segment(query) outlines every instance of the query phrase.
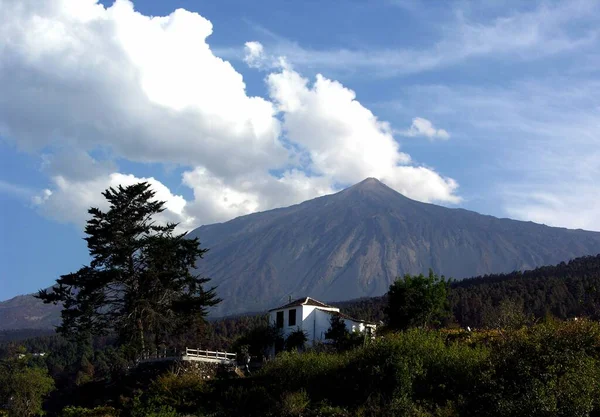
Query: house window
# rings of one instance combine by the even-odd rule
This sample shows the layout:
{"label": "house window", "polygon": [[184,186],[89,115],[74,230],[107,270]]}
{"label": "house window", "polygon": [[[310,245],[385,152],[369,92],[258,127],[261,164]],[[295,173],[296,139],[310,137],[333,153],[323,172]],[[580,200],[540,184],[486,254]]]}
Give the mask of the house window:
{"label": "house window", "polygon": [[276,315],[276,327],[279,328],[283,328],[284,326],[284,313],[283,311],[279,311]]}
{"label": "house window", "polygon": [[291,309],[293,310],[289,310],[289,315],[288,326],[295,326],[296,324],[296,309]]}

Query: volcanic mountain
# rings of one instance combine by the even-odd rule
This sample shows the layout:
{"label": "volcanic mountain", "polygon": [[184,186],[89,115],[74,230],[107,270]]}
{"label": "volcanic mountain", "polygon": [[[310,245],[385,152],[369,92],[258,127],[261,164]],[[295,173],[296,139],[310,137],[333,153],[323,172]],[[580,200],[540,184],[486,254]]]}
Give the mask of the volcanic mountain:
{"label": "volcanic mountain", "polygon": [[191,236],[200,238],[202,246],[211,249],[198,264],[198,271],[211,279],[223,301],[213,314],[219,315],[261,310],[275,306],[288,298],[307,295],[325,301],[343,300],[384,294],[395,278],[406,273],[425,273],[431,268],[437,273],[458,279],[476,275],[524,270],[568,260],[579,256],[600,253],[600,233],[551,227],[534,223],[497,218],[462,209],[452,209],[411,200],[373,178],[369,178],[336,194],[321,197],[293,206],[243,216],[224,223],[203,226],[191,232]]}
{"label": "volcanic mountain", "polygon": [[[202,226],[189,234],[199,238],[202,247],[211,249],[198,263],[198,272],[213,279],[208,284],[215,285],[223,302],[213,309],[211,316],[263,311],[287,301],[289,296],[296,298],[308,295],[322,301],[338,301],[384,294],[395,278],[406,273],[426,273],[431,267],[436,273],[458,279],[472,276],[532,269],[539,266],[555,264],[580,256],[600,254],[600,233],[549,227],[535,223],[496,218],[461,209],[452,209],[410,200],[372,177],[335,194],[321,197],[296,205],[243,216],[224,223]],[[41,306],[38,300],[22,296],[0,304],[0,329],[33,327],[40,328],[57,322],[57,306]]]}

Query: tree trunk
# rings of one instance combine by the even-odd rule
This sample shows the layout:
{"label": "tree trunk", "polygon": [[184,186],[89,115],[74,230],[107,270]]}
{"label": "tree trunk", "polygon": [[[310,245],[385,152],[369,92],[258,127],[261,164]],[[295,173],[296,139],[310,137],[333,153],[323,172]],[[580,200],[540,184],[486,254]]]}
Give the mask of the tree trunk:
{"label": "tree trunk", "polygon": [[142,353],[146,352],[145,351],[145,346],[144,327],[141,319],[138,319],[138,328],[140,341],[140,345]]}

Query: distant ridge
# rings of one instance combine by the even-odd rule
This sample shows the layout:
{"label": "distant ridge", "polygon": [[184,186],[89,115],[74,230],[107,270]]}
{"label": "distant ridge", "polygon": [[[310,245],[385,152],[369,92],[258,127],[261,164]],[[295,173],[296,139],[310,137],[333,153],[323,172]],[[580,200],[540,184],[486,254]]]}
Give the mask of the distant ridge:
{"label": "distant ridge", "polygon": [[27,329],[50,329],[59,324],[61,306],[44,304],[39,300],[30,295],[21,295],[2,302],[0,302],[0,330]]}

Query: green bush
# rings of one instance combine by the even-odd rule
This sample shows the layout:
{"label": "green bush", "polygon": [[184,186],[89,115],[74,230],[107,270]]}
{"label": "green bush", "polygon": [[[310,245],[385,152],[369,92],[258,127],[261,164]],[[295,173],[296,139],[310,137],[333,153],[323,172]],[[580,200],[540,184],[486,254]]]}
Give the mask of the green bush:
{"label": "green bush", "polygon": [[80,407],[73,407],[69,406],[62,410],[61,417],[117,417],[119,414],[117,410],[111,407],[97,407],[92,409]]}
{"label": "green bush", "polygon": [[178,417],[179,415],[175,408],[155,401],[155,398],[151,396],[144,399],[140,396],[136,396],[133,400],[133,406],[130,412],[130,417]]}
{"label": "green bush", "polygon": [[238,354],[238,358],[242,358],[242,348],[246,348],[248,354],[260,360],[263,358],[268,356],[268,353],[273,345],[280,339],[282,339],[281,330],[269,325],[258,325],[247,332],[233,343],[232,350]]}
{"label": "green bush", "polygon": [[44,415],[45,413],[42,407],[44,399],[53,391],[55,386],[54,381],[48,374],[47,369],[36,367],[27,367],[27,364],[17,359],[13,361],[4,361],[0,363],[0,401],[2,405],[6,404],[9,417],[30,417]]}
{"label": "green bush", "polygon": [[208,390],[205,380],[198,374],[187,372],[179,375],[174,373],[168,373],[160,376],[153,381],[148,390],[147,396],[147,402],[160,406],[168,406],[178,410],[189,411],[194,411],[198,403],[198,396]]}
{"label": "green bush", "polygon": [[282,398],[280,411],[282,417],[301,417],[303,412],[306,410],[310,402],[310,400],[305,390],[289,393],[284,394],[283,398]]}
{"label": "green bush", "polygon": [[344,408],[330,405],[326,402],[316,405],[313,410],[308,410],[303,414],[307,417],[350,417],[353,415]]}
{"label": "green bush", "polygon": [[583,320],[572,322],[552,322],[539,325],[509,334],[508,338],[494,349],[492,359],[494,366],[494,374],[490,384],[490,400],[497,404],[497,412],[493,415],[508,416],[542,416],[546,415],[570,417],[589,416],[594,409],[598,412],[598,398],[600,398],[600,365],[599,361],[600,343],[600,324]]}
{"label": "green bush", "polygon": [[309,352],[304,354],[290,353],[281,354],[261,371],[260,376],[268,385],[268,390],[283,397],[304,390],[311,403],[327,402],[336,407],[351,408],[364,415],[406,415],[417,409],[416,404],[423,410],[438,410],[447,407],[448,402],[453,402],[453,407],[467,407],[469,393],[473,392],[473,387],[489,367],[489,350],[484,347],[471,347],[455,343],[448,344],[444,335],[440,332],[420,330],[410,330],[380,339],[366,347],[341,354]]}
{"label": "green bush", "polygon": [[447,344],[443,335],[439,332],[419,330],[415,329],[393,335],[372,344],[367,348],[358,350],[343,373],[343,380],[356,406],[370,401],[372,408],[376,399],[381,407],[389,405],[400,414],[412,412],[417,403],[433,409],[444,406],[449,400],[462,404],[468,397],[474,383],[486,369],[489,353],[487,349],[482,347],[473,348],[455,343]]}
{"label": "green bush", "polygon": [[284,345],[285,350],[290,352],[293,351],[303,350],[308,339],[307,334],[303,330],[299,329],[290,333],[285,340]]}
{"label": "green bush", "polygon": [[156,407],[148,406],[138,408],[134,408],[131,414],[132,417],[178,417],[181,415],[176,412],[176,410],[169,406],[154,406]]}

